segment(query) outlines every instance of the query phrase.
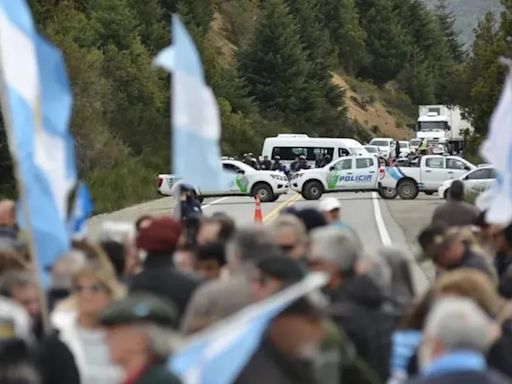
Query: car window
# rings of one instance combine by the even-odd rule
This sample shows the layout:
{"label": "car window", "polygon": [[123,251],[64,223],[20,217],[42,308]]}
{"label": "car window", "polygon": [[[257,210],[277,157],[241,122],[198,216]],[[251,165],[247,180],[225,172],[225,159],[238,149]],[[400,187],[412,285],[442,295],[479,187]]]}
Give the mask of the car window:
{"label": "car window", "polygon": [[359,169],[368,168],[373,166],[373,159],[369,158],[363,158],[359,159],[356,159],[356,168]]}
{"label": "car window", "polygon": [[336,162],[335,169],[338,170],[348,170],[352,169],[352,159],[345,159],[343,160],[342,160],[337,163]]}
{"label": "car window", "polygon": [[229,172],[236,173],[239,171],[239,168],[232,164],[223,164],[223,168],[224,170]]}
{"label": "car window", "polygon": [[345,157],[350,155],[350,152],[345,148],[339,148],[339,157]]}
{"label": "car window", "polygon": [[305,156],[308,161],[314,161],[320,158],[325,158],[323,157],[328,156],[332,159],[334,151],[334,148],[322,147],[286,147],[274,147],[272,151],[272,158],[275,158],[276,156],[280,156],[281,160],[288,161],[292,161],[301,156]]}
{"label": "car window", "polygon": [[463,170],[466,169],[466,164],[463,162],[459,160],[455,159],[447,159],[446,164],[446,168],[451,169],[459,170]]}
{"label": "car window", "polygon": [[467,176],[468,181],[469,180],[477,180],[490,179],[494,178],[493,176],[494,170],[492,169],[480,169],[473,172]]}
{"label": "car window", "polygon": [[390,142],[385,140],[372,140],[370,143],[370,145],[373,145],[381,147],[386,147],[390,146]]}
{"label": "car window", "polygon": [[430,158],[426,160],[426,166],[429,168],[433,168],[440,169],[444,168],[444,158]]}

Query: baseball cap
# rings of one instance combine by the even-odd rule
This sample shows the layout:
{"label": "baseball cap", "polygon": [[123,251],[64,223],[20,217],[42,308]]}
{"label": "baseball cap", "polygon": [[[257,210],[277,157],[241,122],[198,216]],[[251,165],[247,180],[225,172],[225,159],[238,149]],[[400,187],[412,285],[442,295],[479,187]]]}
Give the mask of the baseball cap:
{"label": "baseball cap", "polygon": [[176,219],[169,217],[161,217],[152,219],[148,224],[141,228],[137,237],[136,242],[137,248],[141,249],[147,252],[173,252],[178,244],[182,231],[182,224]]}
{"label": "baseball cap", "polygon": [[334,210],[341,209],[341,205],[338,199],[330,197],[325,199],[320,202],[320,211],[325,212],[330,212]]}

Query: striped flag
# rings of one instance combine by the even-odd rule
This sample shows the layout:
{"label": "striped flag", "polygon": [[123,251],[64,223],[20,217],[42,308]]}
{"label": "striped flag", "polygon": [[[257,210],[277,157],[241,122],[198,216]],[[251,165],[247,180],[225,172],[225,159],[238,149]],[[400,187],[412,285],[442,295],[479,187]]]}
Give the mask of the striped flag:
{"label": "striped flag", "polygon": [[76,183],[76,168],[73,141],[69,132],[69,122],[71,114],[72,97],[63,59],[59,50],[37,34],[26,0],[0,0],[0,63],[2,82],[1,94],[3,115],[9,140],[9,146],[15,165],[20,196],[19,214],[30,233],[43,288],[47,283],[47,270],[57,258],[69,250],[70,244],[67,221],[70,194]]}

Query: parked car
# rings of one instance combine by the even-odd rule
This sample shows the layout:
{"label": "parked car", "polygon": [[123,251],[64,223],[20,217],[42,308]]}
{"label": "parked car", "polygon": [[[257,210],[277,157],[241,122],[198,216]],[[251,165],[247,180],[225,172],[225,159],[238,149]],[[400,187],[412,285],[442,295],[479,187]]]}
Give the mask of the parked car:
{"label": "parked car", "polygon": [[[483,192],[491,187],[496,180],[496,172],[494,168],[490,166],[479,167],[478,168],[469,172],[457,178],[463,182],[465,190],[465,193],[478,192]],[[446,199],[448,195],[449,190],[454,179],[450,179],[445,181],[438,189],[438,194],[440,199]]]}

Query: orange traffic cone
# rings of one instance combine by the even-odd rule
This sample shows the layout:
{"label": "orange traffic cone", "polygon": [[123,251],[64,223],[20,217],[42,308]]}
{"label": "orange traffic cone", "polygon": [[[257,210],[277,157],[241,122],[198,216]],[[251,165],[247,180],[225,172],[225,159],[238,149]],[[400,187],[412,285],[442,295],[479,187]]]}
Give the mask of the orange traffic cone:
{"label": "orange traffic cone", "polygon": [[255,198],[256,198],[255,211],[254,218],[254,222],[258,223],[262,223],[263,221],[263,217],[261,207],[261,203],[259,194],[257,194]]}

